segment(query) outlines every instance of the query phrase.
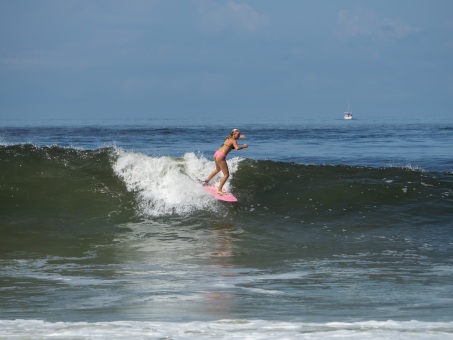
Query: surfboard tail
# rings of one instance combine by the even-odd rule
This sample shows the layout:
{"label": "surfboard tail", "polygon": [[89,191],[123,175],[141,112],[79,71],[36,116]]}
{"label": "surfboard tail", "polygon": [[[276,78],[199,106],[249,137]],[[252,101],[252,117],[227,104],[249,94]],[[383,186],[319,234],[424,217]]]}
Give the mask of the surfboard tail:
{"label": "surfboard tail", "polygon": [[219,194],[217,188],[212,186],[204,186],[204,190],[210,194],[212,196],[218,200],[221,200],[227,202],[236,202],[238,201],[236,197],[230,193],[226,192],[223,195]]}

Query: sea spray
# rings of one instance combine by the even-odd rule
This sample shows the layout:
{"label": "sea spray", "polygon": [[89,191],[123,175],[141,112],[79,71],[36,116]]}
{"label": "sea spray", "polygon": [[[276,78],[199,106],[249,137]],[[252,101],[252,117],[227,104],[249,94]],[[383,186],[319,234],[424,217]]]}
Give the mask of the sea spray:
{"label": "sea spray", "polygon": [[[199,210],[212,210],[217,209],[217,205],[213,204],[213,198],[206,194],[199,182],[199,177],[204,178],[215,168],[214,161],[210,161],[202,156],[198,157],[193,153],[186,153],[182,158],[166,157],[168,156],[156,157],[148,156],[144,154],[116,149],[117,157],[113,165],[113,170],[125,183],[129,191],[136,193],[141,213],[146,216],[153,217],[173,214],[184,215]],[[234,173],[237,169],[240,159],[234,157],[230,162],[230,179]],[[211,183],[216,185],[222,176],[221,172]],[[229,183],[224,187],[229,191]]]}

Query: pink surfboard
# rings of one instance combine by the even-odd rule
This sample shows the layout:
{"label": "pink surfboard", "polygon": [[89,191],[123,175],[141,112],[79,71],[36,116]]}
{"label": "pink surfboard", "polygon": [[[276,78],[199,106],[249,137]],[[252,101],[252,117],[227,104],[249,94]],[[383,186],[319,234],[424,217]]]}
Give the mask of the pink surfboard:
{"label": "pink surfboard", "polygon": [[207,186],[206,187],[205,185],[204,190],[217,199],[220,200],[228,202],[237,202],[237,198],[235,197],[230,193],[226,193],[222,195],[219,195],[217,192],[217,187]]}

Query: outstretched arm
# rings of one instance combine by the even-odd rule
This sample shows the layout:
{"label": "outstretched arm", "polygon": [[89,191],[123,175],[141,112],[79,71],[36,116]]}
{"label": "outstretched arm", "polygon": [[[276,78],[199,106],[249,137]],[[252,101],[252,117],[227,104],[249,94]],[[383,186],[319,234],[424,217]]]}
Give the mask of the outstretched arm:
{"label": "outstretched arm", "polygon": [[240,146],[238,145],[236,140],[233,140],[233,146],[236,150],[240,150],[249,147],[247,146],[249,145],[245,144],[242,146]]}

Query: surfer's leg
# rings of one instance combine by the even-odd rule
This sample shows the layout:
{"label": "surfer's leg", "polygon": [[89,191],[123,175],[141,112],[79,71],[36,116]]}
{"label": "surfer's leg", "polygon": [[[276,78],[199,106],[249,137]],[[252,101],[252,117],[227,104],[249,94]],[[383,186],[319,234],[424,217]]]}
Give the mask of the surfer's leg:
{"label": "surfer's leg", "polygon": [[224,177],[222,178],[218,187],[218,194],[223,195],[224,193],[222,190],[224,185],[229,177],[229,171],[227,163],[225,159],[219,157],[217,161],[216,162],[219,166],[221,170],[223,173]]}
{"label": "surfer's leg", "polygon": [[215,157],[214,156],[215,166],[216,164],[216,169],[211,172],[211,173],[206,180],[202,182],[204,184],[202,185],[207,185],[214,176],[218,174],[221,170],[221,169]]}

